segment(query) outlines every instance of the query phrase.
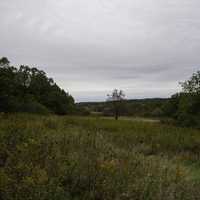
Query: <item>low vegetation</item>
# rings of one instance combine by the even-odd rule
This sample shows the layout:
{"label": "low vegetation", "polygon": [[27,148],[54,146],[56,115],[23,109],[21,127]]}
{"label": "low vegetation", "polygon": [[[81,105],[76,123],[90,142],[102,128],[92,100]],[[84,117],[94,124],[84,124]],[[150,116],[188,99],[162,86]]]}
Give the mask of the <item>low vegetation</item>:
{"label": "low vegetation", "polygon": [[70,117],[47,116],[23,114],[7,115],[5,114],[0,117],[0,199],[7,200],[21,200],[26,199],[51,200],[80,200],[111,200],[115,199],[124,200],[132,199],[143,200],[194,200],[199,199],[200,193],[200,165],[199,161],[200,143],[200,134],[199,130],[163,125],[159,123],[123,120],[118,121],[98,118]]}

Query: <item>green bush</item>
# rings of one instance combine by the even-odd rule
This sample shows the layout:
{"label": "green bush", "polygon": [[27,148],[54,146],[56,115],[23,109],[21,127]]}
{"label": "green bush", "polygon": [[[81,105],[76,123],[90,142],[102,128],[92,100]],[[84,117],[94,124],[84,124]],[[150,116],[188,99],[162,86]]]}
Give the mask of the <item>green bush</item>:
{"label": "green bush", "polygon": [[182,90],[184,90],[180,93],[172,96],[172,97],[166,105],[164,110],[167,115],[176,119],[177,123],[178,124],[182,126],[200,127],[200,99],[200,71],[195,72],[190,79],[182,83],[181,82]]}
{"label": "green bush", "polygon": [[37,102],[31,101],[23,103],[20,106],[18,111],[21,112],[25,112],[39,114],[50,114],[50,111],[43,105]]}

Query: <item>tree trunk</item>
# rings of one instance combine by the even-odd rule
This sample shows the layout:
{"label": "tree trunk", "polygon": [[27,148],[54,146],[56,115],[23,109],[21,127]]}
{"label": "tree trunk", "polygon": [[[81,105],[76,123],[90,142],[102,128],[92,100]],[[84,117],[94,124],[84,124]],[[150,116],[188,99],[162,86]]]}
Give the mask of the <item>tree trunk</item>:
{"label": "tree trunk", "polygon": [[115,115],[115,120],[118,120],[119,115],[118,110],[116,110]]}

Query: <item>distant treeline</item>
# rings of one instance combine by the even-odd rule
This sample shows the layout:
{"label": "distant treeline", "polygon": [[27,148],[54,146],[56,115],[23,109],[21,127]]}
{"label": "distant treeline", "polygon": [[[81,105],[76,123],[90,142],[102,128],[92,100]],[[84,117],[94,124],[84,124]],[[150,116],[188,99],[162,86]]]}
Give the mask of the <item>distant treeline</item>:
{"label": "distant treeline", "polygon": [[26,112],[46,114],[49,113],[62,114],[68,114],[74,111],[74,100],[72,96],[67,93],[62,89],[54,82],[52,78],[48,78],[45,72],[32,67],[22,65],[18,68],[11,66],[9,61],[6,57],[0,58],[0,112]]}
{"label": "distant treeline", "polygon": [[[200,128],[200,71],[198,71],[192,75],[190,79],[182,83],[181,84],[182,88],[182,92],[172,95],[171,98],[166,99],[154,98],[150,99],[128,100],[124,100],[120,107],[120,115],[124,116],[145,117],[152,117],[161,118],[163,122],[172,123],[176,125],[185,126],[190,126]],[[114,110],[113,112],[112,102],[107,102],[79,103],[77,106],[85,110],[85,114],[91,113],[95,115],[113,116]]]}
{"label": "distant treeline", "polygon": [[[124,100],[120,110],[120,115],[125,116],[144,117],[159,117],[163,116],[163,108],[166,103],[167,103],[169,99],[161,98],[153,98],[151,99],[140,99],[128,100]],[[109,102],[88,102],[78,103],[77,106],[85,109],[85,113],[90,113],[102,115],[107,116],[111,116],[113,115],[112,102],[107,101]]]}

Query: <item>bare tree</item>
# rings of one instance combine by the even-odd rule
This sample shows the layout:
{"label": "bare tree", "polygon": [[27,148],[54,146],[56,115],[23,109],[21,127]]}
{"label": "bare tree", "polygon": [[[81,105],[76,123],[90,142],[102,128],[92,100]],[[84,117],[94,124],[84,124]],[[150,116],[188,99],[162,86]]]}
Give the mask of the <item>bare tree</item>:
{"label": "bare tree", "polygon": [[114,115],[116,120],[118,120],[120,113],[120,111],[122,107],[122,103],[125,98],[125,94],[122,90],[114,89],[111,94],[106,95],[108,96],[107,102],[108,101],[112,103]]}

